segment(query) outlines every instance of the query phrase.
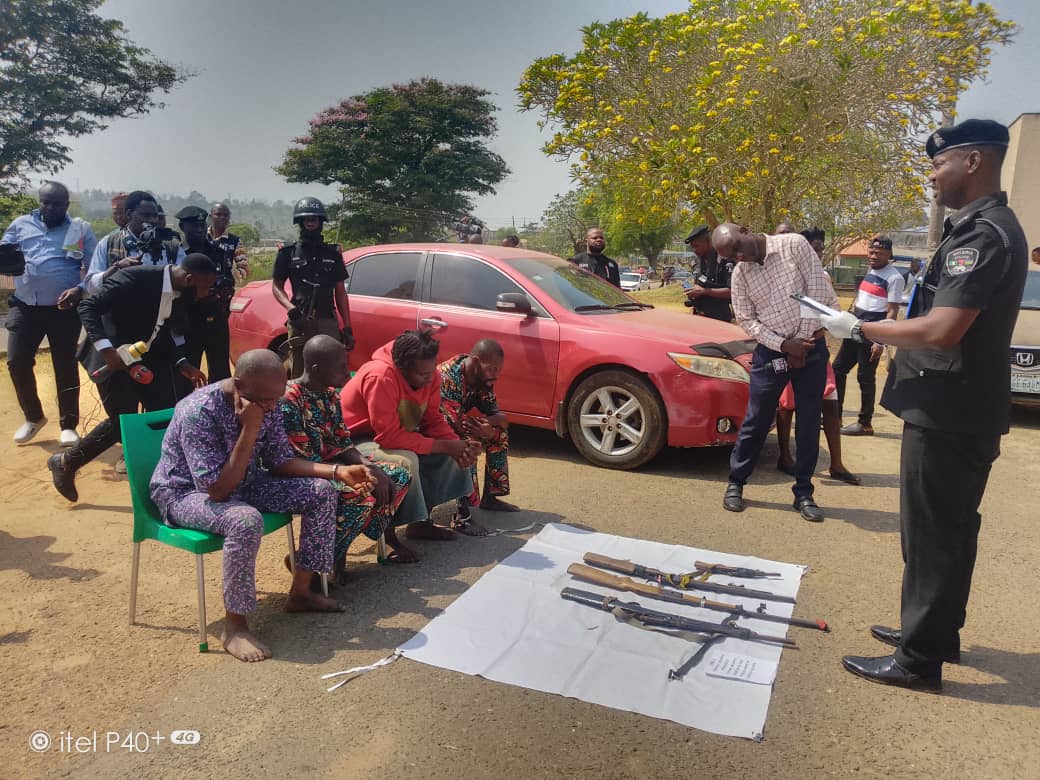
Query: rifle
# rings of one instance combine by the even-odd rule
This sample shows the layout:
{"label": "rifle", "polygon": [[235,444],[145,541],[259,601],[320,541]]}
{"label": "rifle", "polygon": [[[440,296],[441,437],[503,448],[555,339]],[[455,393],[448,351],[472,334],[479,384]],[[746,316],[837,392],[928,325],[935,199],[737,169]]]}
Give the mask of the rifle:
{"label": "rifle", "polygon": [[685,590],[694,589],[749,598],[775,601],[792,604],[797,603],[794,598],[760,590],[751,589],[744,586],[726,585],[701,581],[696,579],[696,572],[685,574],[670,574],[626,560],[615,559],[594,553],[586,553],[583,557],[584,562],[589,565]]}
{"label": "rifle", "polygon": [[695,569],[698,574],[703,574],[707,575],[718,574],[741,578],[766,578],[781,577],[781,573],[768,572],[749,568],[728,566],[728,565],[717,563],[708,563],[700,561],[695,561]]}
{"label": "rifle", "polygon": [[[571,564],[567,570],[570,575],[582,581],[625,592],[630,592],[673,603],[687,604],[712,610],[729,613],[734,616],[752,618],[800,627],[817,629],[825,632],[829,631],[828,623],[821,620],[806,620],[769,614],[763,611],[752,612],[740,605],[710,600],[702,596],[696,596],[665,589],[658,585],[639,583],[629,578],[618,576],[580,564]],[[764,610],[764,605],[759,609]]]}
{"label": "rifle", "polygon": [[715,623],[650,609],[636,602],[623,602],[614,597],[566,587],[561,592],[562,598],[587,606],[633,619],[649,627],[725,636],[750,641],[756,641],[777,644],[790,647],[798,647],[794,641],[786,637],[759,634],[749,629],[723,623]]}

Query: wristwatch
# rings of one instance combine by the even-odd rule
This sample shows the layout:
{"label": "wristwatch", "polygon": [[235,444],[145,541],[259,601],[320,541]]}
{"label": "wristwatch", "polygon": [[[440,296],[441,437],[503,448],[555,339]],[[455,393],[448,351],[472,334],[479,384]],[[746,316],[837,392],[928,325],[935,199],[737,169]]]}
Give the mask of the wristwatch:
{"label": "wristwatch", "polygon": [[862,333],[862,320],[858,320],[851,328],[851,337],[856,343],[865,344],[875,344],[884,345],[876,339],[869,338]]}

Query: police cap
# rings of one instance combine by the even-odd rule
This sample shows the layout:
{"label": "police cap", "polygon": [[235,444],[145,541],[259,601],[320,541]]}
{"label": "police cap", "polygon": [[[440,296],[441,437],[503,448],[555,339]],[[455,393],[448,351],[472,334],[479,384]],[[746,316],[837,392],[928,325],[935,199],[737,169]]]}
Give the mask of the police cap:
{"label": "police cap", "polygon": [[184,207],[177,212],[175,216],[179,222],[204,222],[208,219],[208,214],[205,209],[192,205]]}
{"label": "police cap", "polygon": [[684,243],[690,243],[696,239],[709,233],[709,227],[706,225],[699,225],[693,229],[689,235],[684,239]]}
{"label": "police cap", "polygon": [[967,146],[994,145],[1005,147],[1009,146],[1009,133],[1007,127],[993,120],[969,119],[954,126],[937,129],[929,138],[926,144],[926,153],[930,159],[950,149]]}

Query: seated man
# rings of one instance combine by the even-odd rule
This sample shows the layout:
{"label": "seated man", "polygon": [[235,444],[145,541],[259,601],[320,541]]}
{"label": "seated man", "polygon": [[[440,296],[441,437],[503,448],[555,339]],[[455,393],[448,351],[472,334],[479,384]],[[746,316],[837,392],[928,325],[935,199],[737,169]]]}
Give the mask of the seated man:
{"label": "seated man", "polygon": [[223,595],[227,618],[221,641],[228,653],[243,661],[260,661],[271,656],[270,649],[250,633],[245,616],[256,608],[255,561],[263,531],[262,511],[292,512],[302,514],[297,564],[285,610],[290,611],[343,612],[341,604],[311,590],[312,573],[331,570],[335,528],[336,490],[328,480],[342,481],[363,494],[374,486],[366,467],[314,463],[294,457],[284,430],[278,403],[285,390],[285,369],[275,352],[260,349],[245,352],[237,363],[234,377],[203,387],[178,403],[164,438],[161,456],[150,483],[151,495],[167,524],[216,533],[225,537],[223,552]]}
{"label": "seated man", "polygon": [[[394,341],[383,346],[358,371],[341,392],[342,419],[356,440],[358,451],[369,458],[400,463],[408,468],[412,481],[407,495],[399,510],[399,519],[408,524],[407,535],[412,538],[452,539],[453,531],[433,525],[429,511],[437,505],[469,495],[473,487],[468,471],[480,451],[479,443],[460,439],[446,421],[440,410],[440,378],[436,362],[439,344],[428,331],[406,331]],[[475,534],[469,519],[456,517],[452,521],[453,529],[469,535]]]}
{"label": "seated man", "polygon": [[344,484],[339,492],[336,514],[336,535],[334,555],[334,572],[337,583],[345,584],[346,551],[361,532],[376,542],[385,532],[387,542],[393,549],[389,560],[409,564],[418,560],[414,552],[399,542],[393,530],[393,518],[407,492],[410,478],[406,468],[390,462],[373,462],[361,455],[351,442],[349,431],[343,423],[339,390],[349,378],[348,353],[341,342],[326,335],[310,337],[303,349],[303,373],[298,380],[291,381],[280,403],[284,425],[290,445],[299,457],[314,462],[364,466],[376,488],[370,493],[360,492]]}
{"label": "seated man", "polygon": [[470,504],[479,502],[480,509],[495,511],[520,511],[516,507],[500,499],[510,493],[507,458],[508,444],[507,417],[499,409],[493,386],[502,371],[504,352],[499,343],[491,339],[483,339],[476,343],[469,355],[462,354],[438,365],[441,382],[441,413],[459,436],[474,439],[482,443],[486,456],[483,499],[480,495],[475,463],[471,468],[473,491],[470,496],[458,499],[458,515],[460,519],[468,518]]}

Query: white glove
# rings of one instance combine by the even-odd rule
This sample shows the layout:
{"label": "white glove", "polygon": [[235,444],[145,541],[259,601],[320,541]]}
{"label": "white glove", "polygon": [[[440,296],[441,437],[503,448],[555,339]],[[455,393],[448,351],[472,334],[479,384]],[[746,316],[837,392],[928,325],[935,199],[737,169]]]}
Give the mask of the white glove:
{"label": "white glove", "polygon": [[834,337],[840,339],[849,339],[853,338],[853,327],[860,321],[853,313],[845,311],[834,315],[819,315],[822,324],[827,331]]}

